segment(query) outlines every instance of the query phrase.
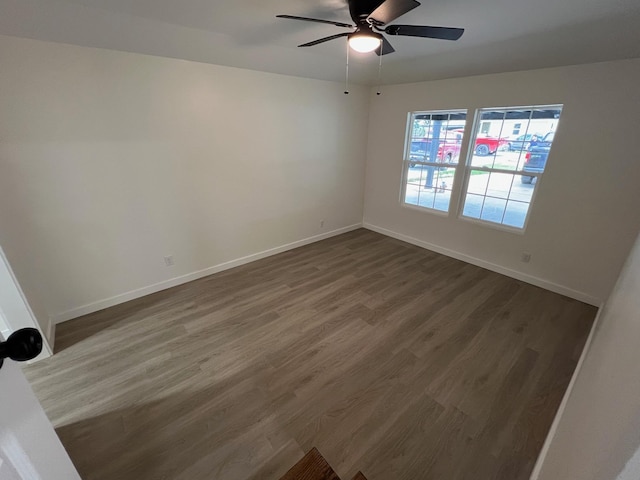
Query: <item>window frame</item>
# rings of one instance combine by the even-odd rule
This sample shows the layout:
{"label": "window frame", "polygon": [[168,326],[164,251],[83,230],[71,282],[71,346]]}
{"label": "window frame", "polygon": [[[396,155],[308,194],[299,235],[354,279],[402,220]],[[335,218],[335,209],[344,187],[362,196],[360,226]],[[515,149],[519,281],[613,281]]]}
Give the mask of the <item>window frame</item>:
{"label": "window frame", "polygon": [[[405,143],[403,153],[401,182],[398,201],[402,207],[409,209],[436,215],[443,217],[449,217],[454,210],[458,208],[459,198],[456,187],[460,181],[460,172],[463,167],[466,152],[465,151],[467,142],[469,110],[465,108],[455,108],[451,109],[417,110],[408,112],[407,117],[405,135]],[[438,167],[444,165],[440,162],[429,162],[411,161],[410,155],[413,137],[414,117],[420,114],[426,114],[430,115],[439,114],[465,114],[465,123],[460,140],[460,150],[456,164],[445,164],[454,170],[451,188],[451,194],[448,209],[444,211],[433,207],[429,207],[406,202],[406,197],[410,164],[413,163],[428,166]]]}
{"label": "window frame", "polygon": [[[513,110],[528,110],[559,109],[562,115],[564,104],[552,104],[499,107],[480,107],[476,109],[469,139],[469,148],[464,162],[460,162],[463,168],[462,188],[459,193],[457,218],[467,222],[516,234],[524,235],[529,223],[538,192],[540,183],[544,172],[526,172],[526,176],[535,178],[535,186],[532,179],[533,191],[523,226],[517,227],[463,215],[472,170],[490,172],[500,173],[523,177],[523,170],[513,170],[474,166],[472,165],[475,148],[470,147],[481,133],[482,114],[487,111],[502,111],[507,112]],[[530,128],[530,122],[523,134],[526,138]],[[499,137],[501,138],[504,127],[503,123]],[[554,132],[558,131],[559,123]]]}

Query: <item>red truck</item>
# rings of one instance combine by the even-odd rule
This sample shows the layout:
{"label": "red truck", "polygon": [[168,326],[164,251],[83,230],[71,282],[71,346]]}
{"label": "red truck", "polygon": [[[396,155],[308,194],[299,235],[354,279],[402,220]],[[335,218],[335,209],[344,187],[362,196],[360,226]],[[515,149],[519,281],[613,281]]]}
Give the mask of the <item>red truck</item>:
{"label": "red truck", "polygon": [[[443,137],[439,141],[439,145],[437,155],[435,162],[440,163],[457,163],[460,151],[462,138],[462,133],[450,131],[448,132],[443,132]],[[433,162],[430,158],[431,152],[431,145],[434,140],[429,138],[414,138],[411,143],[410,154],[410,166],[412,167],[419,162]]]}
{"label": "red truck", "polygon": [[[475,154],[481,156],[486,156],[494,153],[498,150],[503,147],[507,147],[510,141],[506,138],[500,138],[489,136],[483,136],[482,134],[478,134],[475,144],[474,151]],[[462,130],[457,130],[455,131],[461,134],[464,133]]]}
{"label": "red truck", "polygon": [[504,147],[508,146],[508,140],[504,138],[488,137],[476,137],[475,149],[474,151],[476,155],[483,156],[493,154],[498,150]]}
{"label": "red truck", "polygon": [[[461,148],[462,139],[464,132],[463,130],[453,130],[448,132],[439,140],[439,144],[437,156],[435,163],[457,163]],[[414,167],[417,163],[426,162],[433,162],[430,158],[431,146],[433,139],[425,138],[414,138],[411,143],[410,154],[410,167]],[[475,143],[474,152],[476,155],[483,156],[493,154],[499,149],[508,147],[509,139],[486,136],[478,136]]]}

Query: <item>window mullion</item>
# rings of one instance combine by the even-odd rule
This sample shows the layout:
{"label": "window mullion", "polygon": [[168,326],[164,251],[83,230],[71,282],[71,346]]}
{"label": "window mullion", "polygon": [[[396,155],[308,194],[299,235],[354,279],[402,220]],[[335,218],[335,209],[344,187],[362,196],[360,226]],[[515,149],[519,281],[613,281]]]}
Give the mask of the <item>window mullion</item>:
{"label": "window mullion", "polygon": [[531,176],[541,176],[541,173],[535,172],[530,172],[522,170],[514,170],[495,168],[475,166],[468,167],[473,170],[479,171],[501,173],[520,175]]}

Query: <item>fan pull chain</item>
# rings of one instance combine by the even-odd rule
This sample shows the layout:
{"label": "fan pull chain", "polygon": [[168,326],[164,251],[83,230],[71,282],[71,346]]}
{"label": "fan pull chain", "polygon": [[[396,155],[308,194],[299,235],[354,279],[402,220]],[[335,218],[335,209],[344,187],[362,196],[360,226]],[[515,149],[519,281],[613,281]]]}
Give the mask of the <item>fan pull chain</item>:
{"label": "fan pull chain", "polygon": [[349,94],[349,52],[350,48],[349,46],[348,39],[346,43],[347,47],[347,51],[346,70],[346,81],[344,94],[347,95]]}
{"label": "fan pull chain", "polygon": [[381,54],[379,57],[379,62],[378,79],[377,96],[381,95],[381,83],[382,63],[383,54],[382,56],[382,50],[384,47],[384,45],[381,45]]}

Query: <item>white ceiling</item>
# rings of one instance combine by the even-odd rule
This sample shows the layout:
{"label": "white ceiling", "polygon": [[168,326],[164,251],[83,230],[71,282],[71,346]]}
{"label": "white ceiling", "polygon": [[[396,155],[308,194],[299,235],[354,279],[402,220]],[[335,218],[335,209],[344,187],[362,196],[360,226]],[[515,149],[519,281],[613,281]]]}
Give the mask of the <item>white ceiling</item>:
{"label": "white ceiling", "polygon": [[[344,81],[346,41],[338,40],[305,49],[295,48],[298,44],[345,31],[337,27],[275,18],[275,14],[287,14],[337,20],[352,23],[344,0],[0,0],[0,34],[177,58],[327,80]],[[384,57],[382,82],[388,84],[628,58],[640,57],[640,0],[423,0],[422,5],[393,23],[418,24],[464,27],[467,31],[458,42],[402,37],[388,37],[397,52]],[[356,83],[373,84],[377,83],[378,57],[374,54],[351,55],[351,78]]]}

